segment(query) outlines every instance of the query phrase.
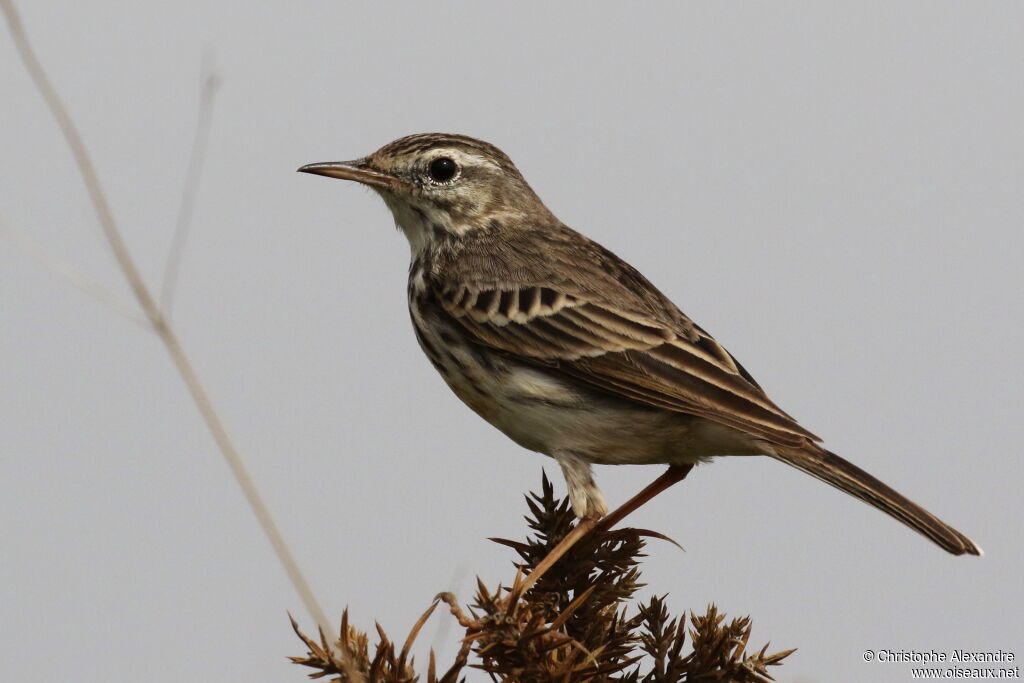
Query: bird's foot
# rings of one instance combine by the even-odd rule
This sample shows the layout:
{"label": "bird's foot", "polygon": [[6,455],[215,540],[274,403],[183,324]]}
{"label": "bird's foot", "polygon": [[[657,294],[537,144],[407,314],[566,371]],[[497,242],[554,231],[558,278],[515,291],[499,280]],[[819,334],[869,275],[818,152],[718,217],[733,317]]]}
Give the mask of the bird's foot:
{"label": "bird's foot", "polygon": [[608,511],[607,505],[593,478],[591,463],[574,452],[565,451],[557,453],[553,456],[561,467],[568,491],[568,496],[575,515],[582,520],[591,517],[603,517]]}

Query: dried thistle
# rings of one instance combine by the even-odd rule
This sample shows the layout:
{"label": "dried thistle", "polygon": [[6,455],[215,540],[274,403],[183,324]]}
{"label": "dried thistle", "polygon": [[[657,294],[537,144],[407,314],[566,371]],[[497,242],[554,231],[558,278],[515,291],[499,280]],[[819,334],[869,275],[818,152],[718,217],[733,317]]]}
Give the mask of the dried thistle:
{"label": "dried thistle", "polygon": [[702,616],[671,617],[664,598],[655,597],[635,608],[631,602],[641,586],[639,564],[648,537],[666,538],[654,532],[632,528],[592,532],[553,565],[550,571],[525,590],[524,578],[573,527],[575,519],[566,500],[557,499],[550,481],[544,476],[540,492],[526,496],[529,513],[526,519],[530,532],[524,541],[492,539],[518,553],[517,572],[511,586],[491,589],[480,579],[470,609],[464,610],[452,593],[441,593],[414,626],[399,652],[380,626],[372,658],[367,636],[349,625],[346,610],[338,640],[331,647],[323,635],[319,644],[294,628],[309,650],[307,656],[291,660],[317,670],[310,677],[334,676],[336,681],[365,681],[369,683],[409,683],[419,680],[408,652],[419,631],[439,602],[444,602],[465,633],[459,653],[444,674],[438,676],[432,651],[426,677],[428,683],[455,683],[467,665],[487,672],[493,680],[529,683],[561,682],[686,683],[710,682],[763,683],[773,680],[766,669],[781,663],[793,650],[767,654],[767,646],[749,654],[747,649],[752,627],[748,617],[727,621],[712,604]]}
{"label": "dried thistle", "polygon": [[[303,634],[292,617],[291,622],[294,631],[307,647],[307,657],[289,657],[294,663],[316,669],[309,677],[315,680],[327,676],[336,676],[331,680],[346,683],[414,683],[420,679],[414,668],[414,658],[409,656],[410,649],[421,629],[436,607],[436,600],[423,614],[410,631],[400,651],[396,653],[395,646],[380,625],[375,625],[379,639],[372,659],[369,652],[369,641],[367,635],[348,623],[348,609],[343,612],[338,639],[331,644],[321,630],[319,643]],[[428,683],[455,683],[468,658],[470,648],[462,647],[454,664],[441,676],[437,677],[434,653],[430,653],[427,679]]]}

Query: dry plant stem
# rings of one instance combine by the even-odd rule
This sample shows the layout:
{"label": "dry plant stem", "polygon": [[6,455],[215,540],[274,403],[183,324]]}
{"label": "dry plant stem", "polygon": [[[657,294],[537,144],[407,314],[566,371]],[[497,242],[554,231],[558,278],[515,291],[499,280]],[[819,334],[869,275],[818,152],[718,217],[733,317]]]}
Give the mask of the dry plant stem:
{"label": "dry plant stem", "polygon": [[577,524],[538,564],[535,569],[520,582],[510,591],[508,599],[509,604],[513,603],[538,580],[581,539],[597,526],[599,519],[595,517],[583,517]]}
{"label": "dry plant stem", "polygon": [[607,531],[631,513],[659,494],[685,478],[692,469],[693,465],[670,466],[663,474],[621,506],[603,518],[585,517],[552,549],[529,575],[511,590],[508,599],[510,604],[514,602],[537,581],[580,540],[593,530]]}
{"label": "dry plant stem", "polygon": [[210,59],[204,56],[202,84],[200,95],[198,117],[184,185],[176,221],[176,225],[165,266],[162,286],[160,292],[160,310],[167,319],[172,319],[176,283],[198,193],[199,181],[207,150],[213,114],[214,97],[220,81],[209,65]]}
{"label": "dry plant stem", "polygon": [[12,37],[25,67],[55,118],[72,153],[106,237],[117,261],[151,325],[165,345],[209,429],[290,579],[310,613],[326,634],[333,631],[265,505],[176,336],[157,306],[129,254],[117,226],[86,148],[67,110],[34,53],[13,3],[9,0],[0,0],[0,6],[5,16]]}
{"label": "dry plant stem", "polygon": [[610,529],[624,518],[659,494],[685,478],[695,465],[671,466],[661,475],[650,484],[629,500],[611,513],[602,518],[595,528],[599,531],[606,531]]}
{"label": "dry plant stem", "polygon": [[52,252],[25,232],[13,228],[0,219],[0,236],[5,237],[44,268],[123,317],[147,331],[151,331],[151,327],[147,318],[142,315],[134,303],[111,292],[98,282]]}

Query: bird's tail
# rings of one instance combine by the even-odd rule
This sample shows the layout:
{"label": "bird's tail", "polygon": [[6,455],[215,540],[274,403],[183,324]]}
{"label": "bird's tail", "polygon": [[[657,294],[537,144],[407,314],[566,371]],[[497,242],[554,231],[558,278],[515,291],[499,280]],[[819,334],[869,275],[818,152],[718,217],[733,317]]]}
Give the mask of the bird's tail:
{"label": "bird's tail", "polygon": [[982,549],[969,538],[866,472],[833,453],[816,446],[808,448],[786,448],[775,446],[773,457],[799,469],[881,510],[922,534],[953,555],[969,554],[983,555]]}

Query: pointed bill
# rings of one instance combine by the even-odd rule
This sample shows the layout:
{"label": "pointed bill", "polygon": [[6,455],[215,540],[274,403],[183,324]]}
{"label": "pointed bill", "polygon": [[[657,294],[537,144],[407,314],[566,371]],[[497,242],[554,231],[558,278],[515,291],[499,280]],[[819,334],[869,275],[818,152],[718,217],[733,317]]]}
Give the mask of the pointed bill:
{"label": "pointed bill", "polygon": [[299,167],[298,172],[314,174],[328,177],[355,181],[373,187],[384,189],[394,189],[399,182],[396,178],[371,169],[363,159],[351,161],[314,163]]}

